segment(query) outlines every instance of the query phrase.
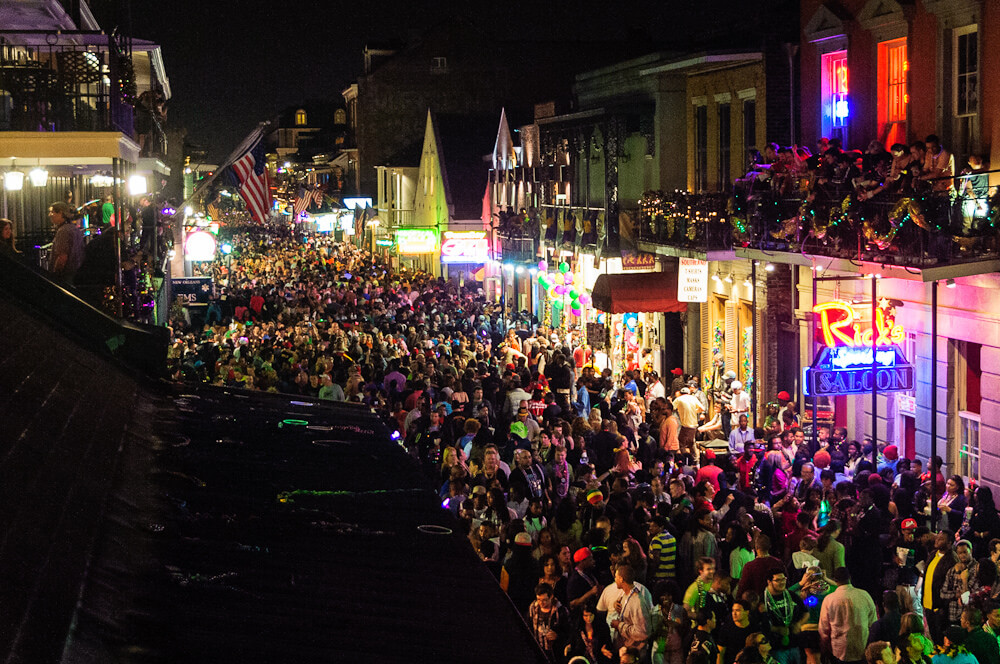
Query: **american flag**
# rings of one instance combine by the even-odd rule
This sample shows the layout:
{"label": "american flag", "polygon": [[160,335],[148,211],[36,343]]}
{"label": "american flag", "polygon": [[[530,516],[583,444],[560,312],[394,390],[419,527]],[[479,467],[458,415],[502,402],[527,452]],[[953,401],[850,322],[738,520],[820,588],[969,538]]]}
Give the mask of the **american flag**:
{"label": "american flag", "polygon": [[322,191],[318,188],[313,190],[307,188],[303,190],[300,190],[293,206],[294,212],[294,218],[298,219],[302,213],[308,210],[314,203],[321,204],[323,199]]}
{"label": "american flag", "polygon": [[271,206],[271,198],[266,167],[264,143],[261,136],[248,151],[233,162],[229,173],[231,178],[235,183],[244,202],[253,219],[259,223],[263,223],[267,220]]}

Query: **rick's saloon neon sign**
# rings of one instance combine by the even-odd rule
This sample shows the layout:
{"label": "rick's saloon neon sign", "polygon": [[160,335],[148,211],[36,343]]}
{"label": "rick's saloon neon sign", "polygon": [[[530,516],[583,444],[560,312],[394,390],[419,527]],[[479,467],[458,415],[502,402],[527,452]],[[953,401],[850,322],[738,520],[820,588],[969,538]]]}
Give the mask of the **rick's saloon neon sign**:
{"label": "rick's saloon neon sign", "polygon": [[884,298],[875,311],[875,318],[872,325],[865,327],[851,304],[839,300],[816,304],[813,310],[818,316],[817,342],[823,344],[811,366],[804,369],[804,387],[807,395],[838,395],[868,393],[874,388],[880,392],[913,390],[915,385],[915,372],[904,356],[899,344],[905,340],[905,329],[895,324],[894,307]]}

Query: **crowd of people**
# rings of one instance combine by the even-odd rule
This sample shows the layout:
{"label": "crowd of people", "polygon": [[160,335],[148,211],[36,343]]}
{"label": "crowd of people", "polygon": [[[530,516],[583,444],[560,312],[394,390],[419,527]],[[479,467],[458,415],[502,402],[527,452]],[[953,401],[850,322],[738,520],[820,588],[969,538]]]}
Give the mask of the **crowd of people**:
{"label": "crowd of people", "polygon": [[815,438],[805,435],[790,395],[781,392],[754,423],[748,396],[732,371],[706,391],[679,367],[663,379],[653,370],[614,372],[594,366],[594,355],[576,332],[511,321],[475,284],[458,285],[417,271],[391,268],[382,259],[327,237],[257,227],[232,237],[233,252],[215,266],[216,295],[202,312],[177,303],[172,318],[175,339],[168,356],[175,379],[363,403],[375,409],[426,473],[486,567],[495,575],[551,661],[778,664],[861,662],[891,664],[1000,663],[997,566],[1000,561],[1000,522],[989,487],[966,487],[959,476],[944,477],[942,462],[902,458],[896,446],[853,440],[843,427],[817,426]]}
{"label": "crowd of people", "polygon": [[830,205],[839,206],[848,200],[868,212],[860,216],[867,218],[877,216],[876,206],[882,204],[887,212],[903,197],[918,197],[923,201],[920,209],[937,221],[928,221],[923,214],[912,215],[916,223],[931,231],[931,225],[961,236],[977,235],[986,229],[991,195],[986,165],[980,155],[971,155],[962,169],[957,170],[954,156],[942,144],[938,136],[930,135],[911,144],[893,143],[888,151],[880,141],[872,141],[864,151],[845,149],[838,139],[819,138],[814,154],[805,146],[781,147],[773,143],[766,145],[763,153],[755,159],[749,177],[758,191],[760,181],[776,196],[783,199],[801,197],[827,214]]}

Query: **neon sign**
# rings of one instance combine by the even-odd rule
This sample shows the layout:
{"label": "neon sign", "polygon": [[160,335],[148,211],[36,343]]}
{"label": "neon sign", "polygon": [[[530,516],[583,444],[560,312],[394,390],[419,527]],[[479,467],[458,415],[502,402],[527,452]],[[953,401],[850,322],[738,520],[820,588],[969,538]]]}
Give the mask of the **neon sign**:
{"label": "neon sign", "polygon": [[874,336],[874,347],[885,347],[901,343],[905,338],[905,331],[903,327],[895,324],[894,309],[884,297],[875,311],[874,328],[863,329],[859,316],[851,304],[838,300],[821,303],[814,306],[813,311],[819,315],[819,322],[823,344],[831,348],[841,346],[872,348]]}
{"label": "neon sign", "polygon": [[813,310],[818,316],[817,340],[821,347],[812,364],[803,371],[804,393],[809,396],[827,396],[870,393],[874,389],[878,392],[909,391],[915,389],[915,369],[907,361],[899,345],[905,340],[905,328],[895,324],[894,306],[884,297],[875,310],[874,326],[865,327],[851,304],[840,300],[821,303],[814,306]]}
{"label": "neon sign", "polygon": [[398,252],[404,255],[410,255],[434,253],[437,246],[437,236],[435,231],[431,229],[398,229],[396,233]]}
{"label": "neon sign", "polygon": [[488,257],[488,245],[485,231],[444,231],[441,247],[441,263],[451,263],[474,264],[485,263]]}

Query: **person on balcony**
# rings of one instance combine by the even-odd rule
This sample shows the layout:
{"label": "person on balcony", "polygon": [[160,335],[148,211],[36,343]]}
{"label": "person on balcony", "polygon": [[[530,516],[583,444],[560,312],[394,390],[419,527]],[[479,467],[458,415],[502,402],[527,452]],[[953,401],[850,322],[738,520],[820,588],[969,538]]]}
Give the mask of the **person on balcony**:
{"label": "person on balcony", "polygon": [[932,182],[931,188],[934,193],[946,193],[953,197],[955,191],[953,179],[955,173],[955,167],[954,156],[942,146],[939,137],[932,133],[925,140],[926,151],[921,178]]}
{"label": "person on balcony", "polygon": [[979,155],[971,155],[968,160],[968,167],[962,170],[962,177],[960,187],[962,202],[962,214],[963,220],[962,235],[970,235],[976,233],[987,216],[989,209],[988,201],[989,193],[989,176],[982,172],[984,163]]}

